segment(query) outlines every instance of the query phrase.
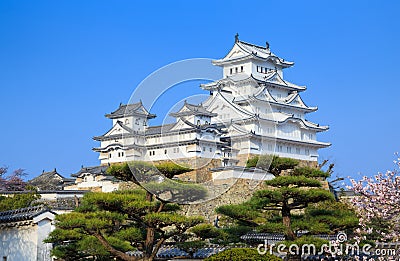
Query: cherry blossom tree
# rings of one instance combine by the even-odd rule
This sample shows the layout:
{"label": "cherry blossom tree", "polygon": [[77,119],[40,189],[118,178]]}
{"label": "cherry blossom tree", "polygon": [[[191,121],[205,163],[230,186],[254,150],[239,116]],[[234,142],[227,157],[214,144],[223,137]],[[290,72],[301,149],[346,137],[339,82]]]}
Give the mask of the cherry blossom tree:
{"label": "cherry blossom tree", "polygon": [[396,164],[396,169],[385,173],[379,173],[373,177],[364,177],[358,181],[351,179],[351,184],[348,188],[354,191],[356,195],[349,201],[355,206],[360,218],[360,229],[357,230],[361,240],[378,240],[388,242],[398,241],[400,238],[400,177],[399,173],[400,167],[400,156],[397,154],[398,159],[393,162]]}
{"label": "cherry blossom tree", "polygon": [[6,167],[0,167],[0,191],[20,191],[24,190],[26,186],[26,182],[22,178],[27,175],[26,174],[23,169],[17,169],[12,172],[12,173],[8,174],[8,168]]}

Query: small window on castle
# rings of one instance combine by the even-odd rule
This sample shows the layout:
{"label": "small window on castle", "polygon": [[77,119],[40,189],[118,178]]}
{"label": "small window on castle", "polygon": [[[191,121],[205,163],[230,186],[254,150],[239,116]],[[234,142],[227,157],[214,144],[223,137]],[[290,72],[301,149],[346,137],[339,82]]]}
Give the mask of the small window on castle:
{"label": "small window on castle", "polygon": [[7,256],[3,256],[3,261],[7,261]]}
{"label": "small window on castle", "polygon": [[147,126],[147,123],[145,119],[143,122],[143,126]]}
{"label": "small window on castle", "polygon": [[124,152],[121,152],[121,156],[123,157],[124,156]]}
{"label": "small window on castle", "polygon": [[118,157],[121,157],[120,152],[118,152]]}
{"label": "small window on castle", "polygon": [[129,123],[129,119],[126,119],[125,121],[125,125],[128,125]]}
{"label": "small window on castle", "polygon": [[241,72],[245,71],[244,70],[244,67],[242,65],[241,67]]}
{"label": "small window on castle", "polygon": [[208,125],[208,121],[205,121],[205,124]]}
{"label": "small window on castle", "polygon": [[112,156],[111,152],[110,154],[109,152],[109,158],[113,157]]}
{"label": "small window on castle", "polygon": [[288,146],[287,149],[287,153],[291,153],[291,147]]}
{"label": "small window on castle", "polygon": [[203,152],[207,151],[206,150],[206,147],[203,147]]}
{"label": "small window on castle", "polygon": [[135,122],[136,125],[139,125],[139,119],[136,119]]}
{"label": "small window on castle", "polygon": [[164,152],[164,154],[167,154],[167,149],[165,149]]}
{"label": "small window on castle", "polygon": [[230,74],[233,74],[233,68],[230,68]]}
{"label": "small window on castle", "polygon": [[197,125],[200,126],[200,120],[197,120]]}
{"label": "small window on castle", "polygon": [[238,73],[238,67],[235,67],[235,72]]}
{"label": "small window on castle", "polygon": [[257,66],[257,72],[259,72],[259,66]]}
{"label": "small window on castle", "polygon": [[210,146],[209,151],[212,152],[212,148]]}
{"label": "small window on castle", "polygon": [[305,155],[310,155],[310,150],[309,149],[305,149]]}

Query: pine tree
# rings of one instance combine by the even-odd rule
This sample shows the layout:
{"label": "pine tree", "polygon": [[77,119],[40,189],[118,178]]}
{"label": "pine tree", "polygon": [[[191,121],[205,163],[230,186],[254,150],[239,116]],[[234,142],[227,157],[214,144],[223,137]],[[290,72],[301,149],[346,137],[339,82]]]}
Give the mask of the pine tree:
{"label": "pine tree", "polygon": [[[202,217],[187,217],[176,213],[179,208],[178,204],[168,202],[161,198],[156,192],[162,192],[173,187],[177,192],[177,198],[186,195],[192,195],[194,190],[196,196],[201,196],[205,193],[203,189],[193,184],[184,184],[180,187],[164,176],[151,164],[143,162],[134,162],[129,164],[114,165],[109,168],[108,172],[125,181],[132,181],[137,184],[144,187],[133,191],[119,191],[111,193],[88,193],[83,198],[81,206],[71,213],[57,216],[57,228],[50,235],[47,241],[58,244],[52,253],[56,256],[67,260],[74,260],[83,259],[89,256],[103,257],[107,256],[116,257],[122,260],[153,260],[162,244],[167,240],[182,234],[199,223],[204,222]],[[143,250],[143,258],[130,256],[125,252],[136,249]],[[169,177],[173,177],[173,173],[183,173],[181,167],[175,167],[168,166]]]}
{"label": "pine tree", "polygon": [[292,159],[267,156],[261,156],[254,159],[249,160],[248,167],[252,167],[256,166],[267,170],[275,176],[273,180],[264,181],[267,188],[257,191],[249,201],[238,205],[231,205],[219,207],[216,211],[234,220],[237,225],[251,227],[261,232],[283,233],[287,241],[294,242],[298,241],[297,231],[309,231],[305,234],[313,234],[326,233],[331,234],[340,230],[356,227],[358,221],[353,211],[343,204],[335,201],[333,196],[330,191],[322,187],[322,182],[330,176],[331,166],[327,172],[317,168],[305,167],[300,167],[298,161]]}

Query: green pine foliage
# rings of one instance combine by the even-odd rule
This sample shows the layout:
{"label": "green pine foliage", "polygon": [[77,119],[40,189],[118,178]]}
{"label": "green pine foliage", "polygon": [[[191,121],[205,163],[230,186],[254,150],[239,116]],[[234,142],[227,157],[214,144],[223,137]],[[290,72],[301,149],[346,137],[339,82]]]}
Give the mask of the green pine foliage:
{"label": "green pine foliage", "polygon": [[292,169],[298,165],[299,161],[289,158],[282,158],[275,155],[256,155],[247,160],[246,167],[251,168],[249,167],[254,167],[269,171],[271,173],[275,175],[279,175],[279,173],[283,170]]}
{"label": "green pine foliage", "polygon": [[163,204],[168,205],[168,203],[164,203],[157,200],[146,201],[146,191],[142,190],[133,190],[131,191],[118,191],[110,193],[89,193],[84,196],[82,200],[82,205],[73,212],[56,216],[58,226],[50,235],[46,242],[56,243],[53,253],[56,257],[65,259],[70,255],[76,260],[82,260],[90,256],[94,256],[99,258],[112,257],[117,257],[123,260],[129,260],[125,252],[137,249],[144,249],[146,242],[148,229],[154,229],[154,234],[153,245],[161,244],[169,238],[183,233],[188,229],[204,221],[201,217],[188,217],[180,215],[176,213],[176,206],[161,208]]}
{"label": "green pine foliage", "polygon": [[177,175],[178,175],[191,171],[192,169],[186,166],[181,165],[177,164],[174,162],[164,162],[160,163],[155,166],[164,176],[168,178],[172,178]]}
{"label": "green pine foliage", "polygon": [[50,235],[46,242],[54,243],[53,256],[67,260],[83,260],[90,257],[101,260],[109,258],[115,258],[119,260],[142,260],[128,255],[125,252],[138,249],[144,252],[143,260],[153,260],[161,245],[167,240],[181,236],[190,228],[203,222],[203,217],[188,217],[176,213],[180,208],[178,204],[170,203],[162,199],[158,193],[172,189],[174,193],[183,197],[185,192],[191,191],[193,197],[202,197],[205,193],[193,184],[183,184],[173,181],[168,178],[188,170],[176,165],[163,165],[163,171],[165,175],[161,175],[159,170],[151,164],[137,161],[126,164],[113,165],[108,169],[109,173],[122,180],[131,181],[139,185],[144,184],[143,189],[120,191],[109,193],[91,193],[85,194],[80,205],[74,212],[57,216],[56,228]]}
{"label": "green pine foliage", "polygon": [[199,238],[202,240],[205,240],[209,238],[217,238],[222,237],[224,236],[224,232],[221,230],[210,224],[207,224],[203,223],[205,224],[200,224],[190,229],[189,232],[193,233],[194,234]]}
{"label": "green pine foliage", "polygon": [[207,197],[207,191],[202,185],[171,179],[175,176],[192,170],[190,168],[171,162],[162,163],[155,165],[147,162],[135,161],[127,163],[111,165],[108,169],[107,172],[119,179],[126,181],[130,181],[145,188],[148,192],[161,200],[172,202],[183,203],[199,201]]}
{"label": "green pine foliage", "polygon": [[[263,168],[274,174],[275,178],[271,180],[265,181],[267,188],[256,192],[250,200],[242,204],[222,206],[216,209],[217,213],[221,214],[227,217],[230,221],[239,226],[246,226],[260,232],[281,233],[285,235],[287,242],[303,242],[318,241],[318,239],[313,239],[312,235],[324,233],[327,234],[333,234],[339,231],[347,230],[349,231],[357,226],[358,220],[353,210],[346,205],[335,201],[332,193],[328,190],[322,187],[322,182],[326,180],[330,175],[330,171],[326,171],[316,168],[298,166],[299,162],[295,160],[273,156],[270,163],[271,156],[259,156],[249,160],[247,166],[255,166]],[[298,231],[308,231],[307,235],[302,237],[298,238],[296,232]]]}
{"label": "green pine foliage", "polygon": [[24,193],[20,193],[12,195],[6,196],[0,196],[0,212],[5,211],[28,207],[40,205],[43,203],[37,201],[40,199],[40,195],[35,191],[33,190],[31,191],[27,191]]}

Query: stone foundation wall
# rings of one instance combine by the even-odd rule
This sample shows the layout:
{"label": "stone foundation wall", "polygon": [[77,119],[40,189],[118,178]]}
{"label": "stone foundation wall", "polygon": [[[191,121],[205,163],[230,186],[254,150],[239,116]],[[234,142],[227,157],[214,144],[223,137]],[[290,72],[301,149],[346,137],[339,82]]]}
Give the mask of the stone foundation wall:
{"label": "stone foundation wall", "polygon": [[255,191],[262,189],[266,187],[263,181],[258,181],[258,182],[250,180],[238,179],[230,188],[219,196],[215,198],[208,201],[196,204],[186,205],[182,206],[180,213],[189,216],[196,215],[203,216],[207,222],[213,222],[216,216],[215,208],[223,205],[243,203],[251,198]]}
{"label": "stone foundation wall", "polygon": [[[221,167],[221,159],[212,159],[204,158],[195,157],[191,158],[187,158],[177,159],[172,162],[179,164],[181,164],[185,166],[189,166],[195,170],[177,176],[180,180],[192,182],[201,183],[208,181],[212,179],[211,171],[208,169],[213,168]],[[166,161],[155,161],[153,162],[155,165],[164,162],[171,161],[170,160]]]}

